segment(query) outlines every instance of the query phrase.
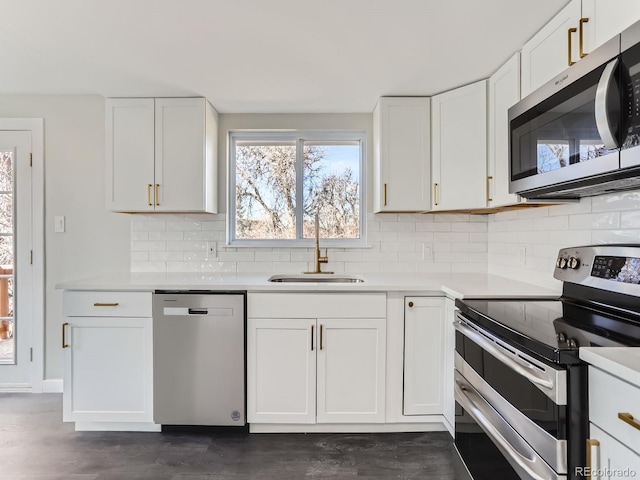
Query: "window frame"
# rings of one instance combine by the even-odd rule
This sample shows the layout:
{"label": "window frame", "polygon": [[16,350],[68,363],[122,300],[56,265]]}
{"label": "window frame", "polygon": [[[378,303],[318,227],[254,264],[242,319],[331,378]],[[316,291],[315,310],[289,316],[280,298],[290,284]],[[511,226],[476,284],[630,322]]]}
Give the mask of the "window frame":
{"label": "window frame", "polygon": [[[288,248],[293,247],[308,248],[314,246],[315,238],[302,238],[302,224],[303,212],[302,207],[303,183],[304,179],[301,170],[303,158],[303,145],[305,141],[331,142],[350,141],[356,141],[360,144],[359,167],[359,238],[349,239],[341,239],[321,238],[321,245],[333,248],[366,247],[366,221],[367,217],[366,192],[366,132],[358,130],[233,130],[228,133],[227,182],[228,203],[226,244],[233,247],[277,247]],[[239,239],[235,238],[236,224],[236,141],[294,142],[296,146],[296,239]]]}

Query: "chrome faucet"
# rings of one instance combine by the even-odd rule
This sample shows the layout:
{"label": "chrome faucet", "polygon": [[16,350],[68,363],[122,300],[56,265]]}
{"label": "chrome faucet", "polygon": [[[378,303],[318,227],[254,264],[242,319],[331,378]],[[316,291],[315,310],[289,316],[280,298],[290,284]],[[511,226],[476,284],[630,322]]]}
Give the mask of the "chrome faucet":
{"label": "chrome faucet", "polygon": [[308,272],[302,272],[305,274],[332,274],[335,272],[325,272],[321,271],[321,264],[328,263],[328,249],[325,248],[325,256],[321,256],[321,253],[319,245],[319,218],[317,213],[315,219],[315,242],[314,265],[314,271]]}

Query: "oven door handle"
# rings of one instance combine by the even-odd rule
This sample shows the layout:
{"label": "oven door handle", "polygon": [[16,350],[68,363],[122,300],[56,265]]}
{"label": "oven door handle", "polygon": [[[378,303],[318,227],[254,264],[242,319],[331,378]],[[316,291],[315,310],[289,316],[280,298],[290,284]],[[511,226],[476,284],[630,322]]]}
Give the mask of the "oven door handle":
{"label": "oven door handle", "polygon": [[554,383],[547,378],[543,378],[535,366],[533,366],[518,357],[512,357],[503,352],[496,344],[456,319],[453,323],[456,330],[473,341],[507,366],[526,378],[533,383],[548,390],[554,390]]}
{"label": "oven door handle", "polygon": [[[548,466],[533,453],[533,458],[518,451],[514,445],[519,443],[526,448],[529,446],[514,431],[515,437],[510,441],[503,435],[499,428],[491,422],[490,417],[494,416],[491,411],[492,407],[486,403],[478,393],[477,395],[473,388],[456,379],[455,386],[456,401],[462,406],[499,448],[512,461],[508,462],[517,470],[520,469],[519,475],[523,473],[527,475],[525,478],[533,480],[548,480],[550,477],[546,474],[551,472],[536,472],[534,469],[538,467],[543,469]],[[477,402],[471,396],[478,396]],[[514,461],[516,465],[512,465]]]}

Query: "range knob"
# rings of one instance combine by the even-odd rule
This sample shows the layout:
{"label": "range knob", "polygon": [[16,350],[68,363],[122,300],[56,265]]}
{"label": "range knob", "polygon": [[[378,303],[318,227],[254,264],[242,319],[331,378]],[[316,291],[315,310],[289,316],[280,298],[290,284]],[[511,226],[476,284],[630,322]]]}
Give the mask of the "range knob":
{"label": "range knob", "polygon": [[571,269],[578,269],[580,265],[580,261],[579,258],[575,257],[570,257],[568,261],[568,267]]}
{"label": "range knob", "polygon": [[557,335],[557,339],[559,343],[565,343],[567,340],[567,338],[564,332],[559,332]]}
{"label": "range knob", "polygon": [[568,340],[568,344],[569,348],[574,349],[578,348],[578,342],[574,339],[573,338]]}
{"label": "range knob", "polygon": [[563,258],[558,259],[557,266],[561,269],[566,269],[568,265],[568,262],[566,258],[562,257]]}

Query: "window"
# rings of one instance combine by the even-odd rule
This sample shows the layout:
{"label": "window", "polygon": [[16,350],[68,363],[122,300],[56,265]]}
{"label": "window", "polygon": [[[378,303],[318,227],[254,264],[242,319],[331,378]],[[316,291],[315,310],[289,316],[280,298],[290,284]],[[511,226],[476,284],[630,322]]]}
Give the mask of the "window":
{"label": "window", "polygon": [[265,245],[269,243],[287,244],[302,243],[315,237],[315,216],[318,215],[320,237],[334,243],[339,242],[354,243],[363,239],[364,225],[363,174],[365,134],[358,132],[324,132],[235,132],[230,135],[230,162],[229,241],[234,244]]}

